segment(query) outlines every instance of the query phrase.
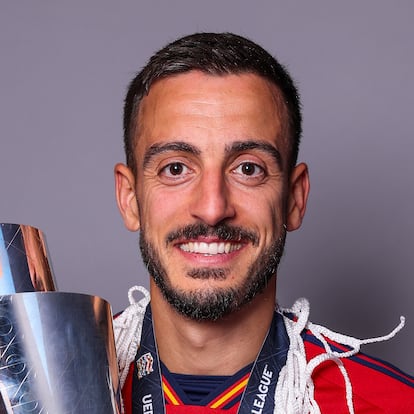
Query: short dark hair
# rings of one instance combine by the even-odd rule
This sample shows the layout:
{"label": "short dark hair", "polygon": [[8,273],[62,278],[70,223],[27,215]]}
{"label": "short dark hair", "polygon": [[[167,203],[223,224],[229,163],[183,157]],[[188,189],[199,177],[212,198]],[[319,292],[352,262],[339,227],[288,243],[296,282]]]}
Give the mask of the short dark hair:
{"label": "short dark hair", "polygon": [[197,70],[213,75],[219,75],[249,73],[257,74],[276,85],[286,106],[288,122],[287,129],[290,151],[289,167],[292,168],[296,164],[302,129],[301,124],[301,113],[299,93],[291,77],[285,68],[272,56],[260,46],[248,39],[231,33],[196,33],[181,38],[169,44],[154,54],[146,65],[134,78],[129,85],[125,100],[123,125],[124,129],[124,146],[127,164],[136,175],[136,163],[134,154],[137,117],[139,105],[143,97],[148,94],[151,86],[157,80],[176,74]]}

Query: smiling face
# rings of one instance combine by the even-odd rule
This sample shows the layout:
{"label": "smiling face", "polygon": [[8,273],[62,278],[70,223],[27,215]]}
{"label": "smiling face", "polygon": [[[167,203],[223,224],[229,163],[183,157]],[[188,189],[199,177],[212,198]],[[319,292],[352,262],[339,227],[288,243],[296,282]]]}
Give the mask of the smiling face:
{"label": "smiling face", "polygon": [[131,230],[141,229],[140,245],[144,260],[156,284],[155,289],[160,289],[165,297],[179,312],[196,319],[216,319],[241,307],[263,289],[275,273],[283,248],[286,228],[292,230],[299,227],[305,208],[308,184],[306,167],[302,164],[288,174],[289,154],[284,124],[286,118],[284,105],[277,88],[265,79],[253,74],[214,76],[195,71],[170,77],[157,81],[139,106],[136,154],[137,178],[124,166],[116,166],[118,203],[127,226]]}

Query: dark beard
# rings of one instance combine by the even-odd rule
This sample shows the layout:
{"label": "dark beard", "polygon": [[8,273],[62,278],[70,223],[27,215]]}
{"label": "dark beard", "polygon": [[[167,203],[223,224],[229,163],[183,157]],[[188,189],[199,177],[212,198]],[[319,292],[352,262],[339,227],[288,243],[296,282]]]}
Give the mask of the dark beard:
{"label": "dark beard", "polygon": [[[144,229],[141,230],[139,243],[143,261],[156,284],[169,304],[175,308],[179,313],[191,319],[199,321],[205,320],[214,321],[240,309],[265,289],[271,279],[275,274],[283,253],[286,235],[286,229],[282,227],[280,237],[253,262],[248,270],[246,279],[241,286],[235,286],[227,289],[213,288],[184,292],[173,287],[165,269],[162,264],[160,258],[153,245],[147,240]],[[185,235],[188,239],[203,236],[215,235],[225,240],[250,240],[254,246],[258,244],[258,238],[255,234],[237,227],[222,225],[215,227],[210,227],[203,224],[198,224],[170,233],[165,240],[167,244]],[[186,276],[202,279],[222,279],[226,277],[226,269],[216,269],[202,268],[191,270]]]}

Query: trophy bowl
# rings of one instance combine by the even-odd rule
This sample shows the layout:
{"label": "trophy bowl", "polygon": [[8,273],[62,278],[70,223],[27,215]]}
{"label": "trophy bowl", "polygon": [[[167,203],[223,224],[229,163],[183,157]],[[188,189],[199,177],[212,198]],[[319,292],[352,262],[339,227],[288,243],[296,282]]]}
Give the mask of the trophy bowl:
{"label": "trophy bowl", "polygon": [[117,363],[112,324],[112,313],[109,304],[99,297],[81,294],[53,292],[27,292],[0,296],[0,391],[1,395],[0,414],[113,414],[120,413],[120,394]]}
{"label": "trophy bowl", "polygon": [[110,304],[98,297],[82,294],[56,292],[53,274],[43,233],[35,227],[20,224],[0,223],[0,414],[120,414],[120,390]]}

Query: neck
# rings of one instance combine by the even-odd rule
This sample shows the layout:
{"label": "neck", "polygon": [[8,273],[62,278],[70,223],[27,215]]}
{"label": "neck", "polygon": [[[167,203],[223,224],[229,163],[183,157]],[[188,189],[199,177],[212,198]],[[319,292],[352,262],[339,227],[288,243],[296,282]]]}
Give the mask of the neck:
{"label": "neck", "polygon": [[276,278],[274,276],[265,291],[258,295],[248,304],[241,309],[214,322],[206,321],[194,321],[178,313],[172,306],[168,304],[155,284],[151,280],[151,300],[155,334],[160,358],[170,371],[175,373],[199,375],[232,375],[250,363],[254,361],[261,348],[272,320],[275,307]]}

